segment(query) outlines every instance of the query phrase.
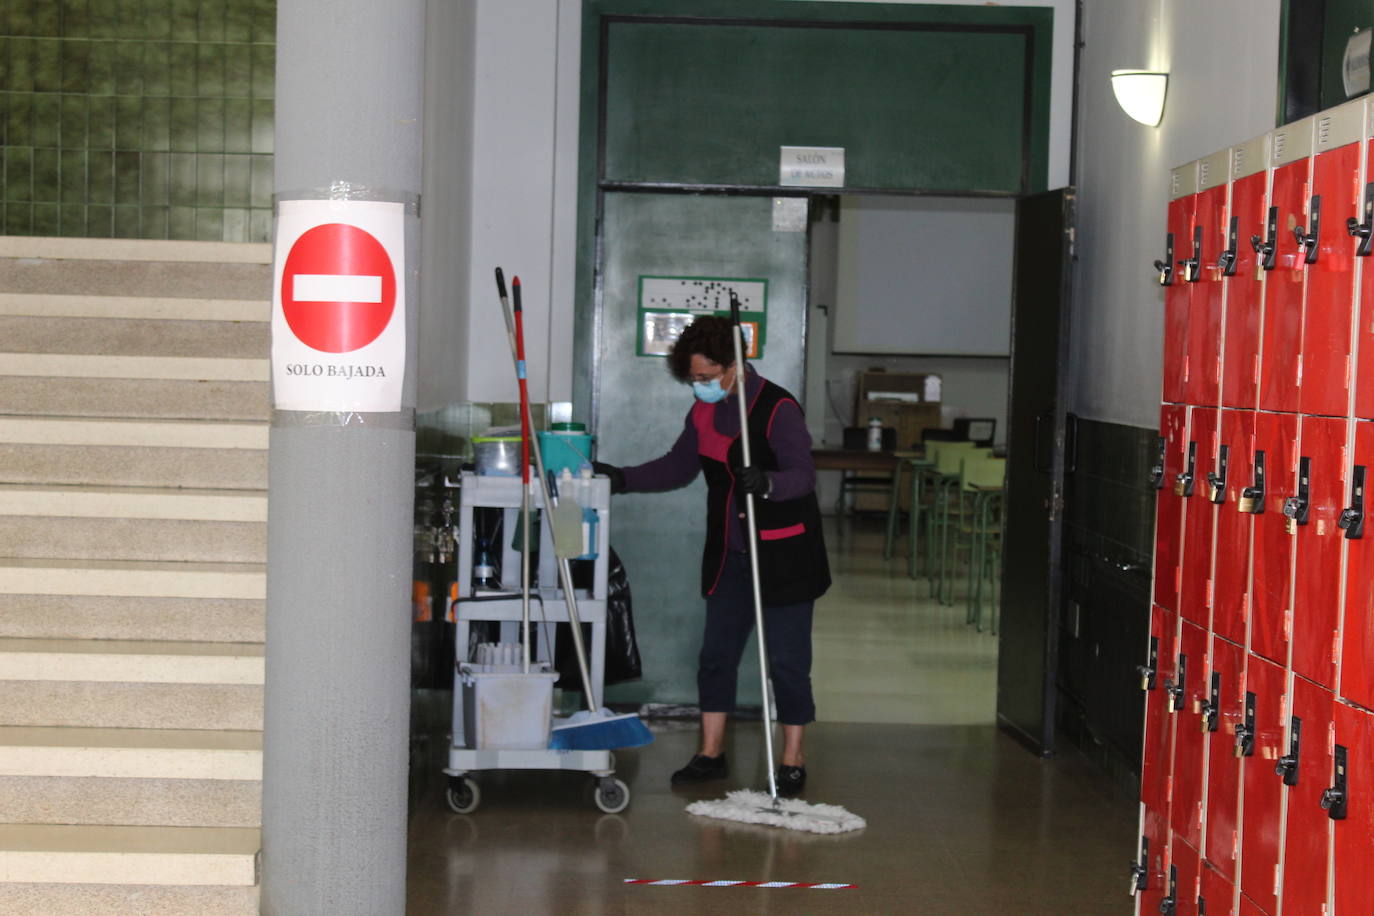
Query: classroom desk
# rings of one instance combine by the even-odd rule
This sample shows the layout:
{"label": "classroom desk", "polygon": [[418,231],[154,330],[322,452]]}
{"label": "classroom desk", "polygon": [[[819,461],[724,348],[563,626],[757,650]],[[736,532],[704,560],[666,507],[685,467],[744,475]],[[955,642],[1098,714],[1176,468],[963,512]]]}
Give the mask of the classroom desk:
{"label": "classroom desk", "polygon": [[[902,459],[918,456],[919,452],[902,450],[890,451],[874,451],[851,449],[816,448],[811,451],[816,470],[840,470],[843,474],[836,509],[837,514],[844,514],[845,493],[860,490],[890,490],[892,473]],[[884,480],[875,479],[877,475],[886,475]],[[860,477],[861,474],[874,475],[869,477]]]}

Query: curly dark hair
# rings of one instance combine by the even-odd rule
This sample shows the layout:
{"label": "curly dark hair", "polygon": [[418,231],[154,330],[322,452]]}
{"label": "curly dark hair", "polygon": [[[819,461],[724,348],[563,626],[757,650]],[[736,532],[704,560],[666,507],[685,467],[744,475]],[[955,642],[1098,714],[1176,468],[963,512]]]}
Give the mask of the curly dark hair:
{"label": "curly dark hair", "polygon": [[668,356],[668,367],[673,377],[682,382],[690,381],[691,376],[691,356],[699,354],[728,369],[734,362],[734,355],[732,322],[726,317],[706,315],[698,318],[683,330]]}

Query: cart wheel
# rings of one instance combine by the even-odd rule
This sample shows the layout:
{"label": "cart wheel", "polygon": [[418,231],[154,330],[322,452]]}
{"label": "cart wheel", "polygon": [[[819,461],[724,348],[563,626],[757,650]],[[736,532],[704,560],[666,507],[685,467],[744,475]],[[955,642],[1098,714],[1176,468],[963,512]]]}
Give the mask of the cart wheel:
{"label": "cart wheel", "polygon": [[624,810],[628,807],[630,799],[630,793],[626,784],[621,780],[611,777],[603,777],[597,781],[595,800],[596,806],[602,811],[608,814],[615,814]]}
{"label": "cart wheel", "polygon": [[446,801],[452,811],[459,814],[469,814],[475,811],[480,804],[481,796],[477,783],[469,777],[452,777],[446,792]]}

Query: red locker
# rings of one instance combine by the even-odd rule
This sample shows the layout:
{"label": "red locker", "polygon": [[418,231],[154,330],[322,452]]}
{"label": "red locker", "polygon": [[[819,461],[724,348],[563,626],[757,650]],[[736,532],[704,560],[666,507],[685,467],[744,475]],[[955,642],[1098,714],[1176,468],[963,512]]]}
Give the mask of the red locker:
{"label": "red locker", "polygon": [[1191,252],[1186,257],[1190,266],[1194,261],[1199,266],[1184,279],[1190,281],[1189,311],[1185,361],[1186,369],[1185,401],[1191,405],[1216,406],[1220,398],[1221,352],[1221,335],[1223,316],[1223,268],[1219,262],[1227,248],[1228,150],[1199,160],[1197,173],[1198,189],[1195,205]]}
{"label": "red locker", "polygon": [[1253,901],[1242,895],[1239,902],[1239,916],[1267,916]]}
{"label": "red locker", "polygon": [[[1358,318],[1355,336],[1358,370],[1356,374],[1354,401],[1354,415],[1363,418],[1374,418],[1374,270],[1362,268],[1358,288]],[[1367,257],[1374,249],[1374,175],[1367,174],[1365,186],[1361,193],[1361,222],[1354,228],[1358,240],[1356,254],[1364,264],[1368,264]],[[1374,136],[1374,112],[1366,116],[1369,136]],[[1366,144],[1366,159],[1374,157],[1374,139]],[[1374,100],[1364,97],[1365,104],[1374,104]]]}
{"label": "red locker", "polygon": [[1286,914],[1323,914],[1328,900],[1327,876],[1331,844],[1330,817],[1321,804],[1332,774],[1332,723],[1335,698],[1330,690],[1295,675],[1292,686],[1290,728],[1285,752],[1276,764],[1279,777],[1288,790],[1282,892],[1282,911]]}
{"label": "red locker", "polygon": [[1180,476],[1185,470],[1187,411],[1185,407],[1165,404],[1161,408],[1161,419],[1156,462],[1152,477],[1157,494],[1154,594],[1155,602],[1173,611],[1177,611],[1181,572],[1179,564],[1184,499],[1179,488]]}
{"label": "red locker", "polygon": [[1270,161],[1273,168],[1270,203],[1264,236],[1256,240],[1262,265],[1269,267],[1265,288],[1262,338],[1259,405],[1261,409],[1292,412],[1298,410],[1300,357],[1302,350],[1302,314],[1306,267],[1306,250],[1295,236],[1294,230],[1308,225],[1307,188],[1310,178],[1313,119],[1308,118],[1275,130],[1272,134]]}
{"label": "red locker", "polygon": [[1202,831],[1206,749],[1204,725],[1205,705],[1209,699],[1209,679],[1207,674],[1209,641],[1207,629],[1184,620],[1181,626],[1173,689],[1182,691],[1182,702],[1175,704],[1173,783],[1173,795],[1171,805],[1171,823],[1174,833],[1194,849],[1202,848]]}
{"label": "red locker", "polygon": [[1286,666],[1288,659],[1289,630],[1287,618],[1290,601],[1293,536],[1288,533],[1284,511],[1285,499],[1295,493],[1297,454],[1298,416],[1260,412],[1256,416],[1256,430],[1252,490],[1255,502],[1242,502],[1241,506],[1255,514],[1252,547],[1253,552],[1251,598],[1250,651]]}
{"label": "red locker", "polygon": [[1323,794],[1325,812],[1332,822],[1334,834],[1334,913],[1338,916],[1363,916],[1369,912],[1374,901],[1374,714],[1342,703],[1335,705],[1334,757],[1331,770],[1322,782],[1326,789]]}
{"label": "red locker", "polygon": [[1355,241],[1347,230],[1348,221],[1358,216],[1361,208],[1359,186],[1364,125],[1365,100],[1360,99],[1317,115],[1308,222],[1302,229],[1308,262],[1306,300],[1304,310],[1300,405],[1301,413],[1341,417],[1349,413],[1349,390],[1352,379],[1352,324],[1354,316]]}
{"label": "red locker", "polygon": [[1374,468],[1374,423],[1357,422],[1355,426],[1353,466],[1340,522],[1347,547],[1344,612],[1340,674],[1340,696],[1366,708],[1374,708],[1374,528],[1365,524],[1365,487],[1370,468]]}
{"label": "red locker", "polygon": [[1171,194],[1168,211],[1164,259],[1154,262],[1164,289],[1164,327],[1162,401],[1181,404],[1186,397],[1187,353],[1187,334],[1191,300],[1190,277],[1200,276],[1200,264],[1190,263],[1194,256],[1194,221],[1197,187],[1197,162],[1175,169],[1171,174]]}
{"label": "red locker", "polygon": [[1199,916],[1236,916],[1236,890],[1233,882],[1212,866],[1204,862],[1201,874],[1198,905]]}
{"label": "red locker", "polygon": [[1172,840],[1169,882],[1169,893],[1159,911],[1176,916],[1196,916],[1198,909],[1197,903],[1200,889],[1201,859],[1198,852],[1176,835]]}
{"label": "red locker", "polygon": [[1217,506],[1212,598],[1212,629],[1219,635],[1235,643],[1244,644],[1249,603],[1251,536],[1253,516],[1240,510],[1242,492],[1254,484],[1253,463],[1255,427],[1255,412],[1246,410],[1222,410],[1216,467],[1209,481],[1208,498],[1220,502]]}
{"label": "red locker", "polygon": [[1225,285],[1224,343],[1221,402],[1223,406],[1254,409],[1257,405],[1261,317],[1263,298],[1263,270],[1258,267],[1257,252],[1249,240],[1253,237],[1265,238],[1268,180],[1268,134],[1232,148],[1230,158],[1232,180],[1226,248],[1220,261]]}
{"label": "red locker", "polygon": [[1208,679],[1208,701],[1202,726],[1209,731],[1208,746],[1207,807],[1205,821],[1205,842],[1202,850],[1206,859],[1230,883],[1237,877],[1236,862],[1239,845],[1239,808],[1242,759],[1235,754],[1237,731],[1244,721],[1245,699],[1244,648],[1215,636],[1212,641]]}
{"label": "red locker", "polygon": [[1190,409],[1188,444],[1185,452],[1183,477],[1176,483],[1175,491],[1184,498],[1184,534],[1180,557],[1181,576],[1180,581],[1179,609],[1183,617],[1205,627],[1210,626],[1213,537],[1217,507],[1211,496],[1209,475],[1215,476],[1217,464],[1218,409],[1194,407]]}
{"label": "red locker", "polygon": [[1302,419],[1299,462],[1295,491],[1286,499],[1284,512],[1294,536],[1294,586],[1291,665],[1295,672],[1328,688],[1335,686],[1335,657],[1338,647],[1342,547],[1344,539],[1338,524],[1347,494],[1345,479],[1347,420],[1306,416]]}
{"label": "red locker", "polygon": [[1266,913],[1276,914],[1279,854],[1282,840],[1283,782],[1275,773],[1276,763],[1286,751],[1286,674],[1282,668],[1252,654],[1247,658],[1246,693],[1242,723],[1237,738],[1237,747],[1242,757],[1243,813],[1240,862],[1242,891]]}
{"label": "red locker", "polygon": [[1181,695],[1174,691],[1178,616],[1160,606],[1153,606],[1151,616],[1150,638],[1144,663],[1140,666],[1141,684],[1145,692],[1145,719],[1141,776],[1142,834],[1141,842],[1143,854],[1137,858],[1137,886],[1141,893],[1156,906],[1163,895],[1162,888],[1167,879],[1167,848],[1170,834],[1169,783],[1172,773],[1174,707]]}

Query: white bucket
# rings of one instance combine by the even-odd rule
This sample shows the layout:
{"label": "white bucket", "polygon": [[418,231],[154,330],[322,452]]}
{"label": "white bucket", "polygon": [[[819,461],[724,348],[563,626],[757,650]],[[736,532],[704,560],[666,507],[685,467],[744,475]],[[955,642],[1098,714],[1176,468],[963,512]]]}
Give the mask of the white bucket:
{"label": "white bucket", "polygon": [[522,749],[547,748],[550,738],[553,684],[558,678],[558,673],[532,669],[527,675],[514,666],[463,664],[459,669],[463,704],[464,746],[471,749]]}

